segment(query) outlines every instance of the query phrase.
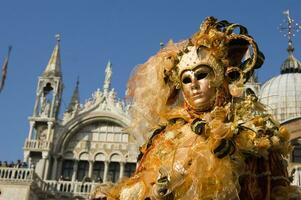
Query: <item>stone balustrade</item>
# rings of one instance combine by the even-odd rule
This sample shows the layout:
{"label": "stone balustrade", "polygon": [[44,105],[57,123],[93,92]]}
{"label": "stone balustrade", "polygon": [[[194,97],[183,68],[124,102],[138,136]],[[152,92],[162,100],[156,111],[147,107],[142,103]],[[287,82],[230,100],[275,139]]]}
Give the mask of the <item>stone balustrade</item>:
{"label": "stone balustrade", "polygon": [[99,184],[100,183],[90,182],[82,182],[64,181],[58,181],[48,180],[44,182],[46,182],[48,186],[47,185],[47,190],[53,192],[60,193],[65,195],[67,194],[71,194],[74,196],[79,196],[88,197],[95,186]]}
{"label": "stone balustrade", "polygon": [[0,181],[22,182],[30,182],[34,184],[36,186],[42,191],[47,192],[57,193],[66,195],[77,196],[81,196],[87,198],[98,183],[93,182],[63,181],[48,180],[44,181],[37,175],[35,174],[33,169],[23,168],[0,167]]}
{"label": "stone balustrade", "polygon": [[33,180],[33,176],[34,172],[33,169],[23,168],[14,168],[4,167],[0,167],[0,180],[11,181],[31,181]]}
{"label": "stone balustrade", "polygon": [[24,150],[34,150],[32,149],[41,150],[46,150],[50,149],[51,145],[51,142],[47,141],[37,140],[30,140],[26,139],[25,142],[24,146]]}

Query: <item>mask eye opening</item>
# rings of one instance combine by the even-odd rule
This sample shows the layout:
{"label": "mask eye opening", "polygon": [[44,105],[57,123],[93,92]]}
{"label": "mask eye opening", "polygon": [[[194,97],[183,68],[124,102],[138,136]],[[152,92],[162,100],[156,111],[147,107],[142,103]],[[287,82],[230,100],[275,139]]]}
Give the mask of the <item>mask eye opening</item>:
{"label": "mask eye opening", "polygon": [[183,78],[182,81],[183,84],[188,84],[192,82],[191,78],[188,76],[187,76]]}
{"label": "mask eye opening", "polygon": [[196,79],[199,80],[205,79],[208,75],[210,73],[206,72],[196,72],[195,75]]}

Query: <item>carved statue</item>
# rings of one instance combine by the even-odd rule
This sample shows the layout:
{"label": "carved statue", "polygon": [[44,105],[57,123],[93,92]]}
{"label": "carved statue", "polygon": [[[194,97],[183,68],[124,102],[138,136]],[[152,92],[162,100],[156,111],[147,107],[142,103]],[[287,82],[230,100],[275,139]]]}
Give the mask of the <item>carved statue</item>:
{"label": "carved statue", "polygon": [[112,75],[112,71],[111,64],[109,61],[106,67],[105,72],[106,73],[103,87],[104,93],[107,93],[109,91],[111,83]]}
{"label": "carved statue", "polygon": [[114,87],[109,93],[108,97],[108,101],[113,104],[115,103],[116,97],[116,93],[114,89]]}
{"label": "carved statue", "polygon": [[48,99],[47,99],[45,95],[42,95],[41,100],[40,106],[41,105],[40,111],[40,115],[43,117],[48,117],[50,112],[50,103]]}
{"label": "carved statue", "polygon": [[40,132],[39,139],[41,141],[46,141],[47,137],[47,129],[46,128]]}
{"label": "carved statue", "polygon": [[46,105],[46,98],[43,94],[40,98],[40,113],[43,113],[45,109]]}
{"label": "carved statue", "polygon": [[[139,66],[129,81],[128,88],[128,98],[133,101],[130,110],[132,117],[132,125],[129,130],[137,137],[142,135],[147,142],[141,148],[138,168],[133,176],[102,192],[106,195],[107,199],[132,200],[159,199],[230,200],[301,199],[300,192],[290,184],[285,159],[291,151],[288,131],[270,116],[251,90],[243,93],[244,84],[254,72],[258,68],[262,65],[264,58],[253,38],[249,36],[246,27],[219,20],[208,16],[202,24],[199,31],[187,40],[177,43],[170,43],[144,64]],[[252,52],[251,57],[243,62],[242,59],[248,49]]]}

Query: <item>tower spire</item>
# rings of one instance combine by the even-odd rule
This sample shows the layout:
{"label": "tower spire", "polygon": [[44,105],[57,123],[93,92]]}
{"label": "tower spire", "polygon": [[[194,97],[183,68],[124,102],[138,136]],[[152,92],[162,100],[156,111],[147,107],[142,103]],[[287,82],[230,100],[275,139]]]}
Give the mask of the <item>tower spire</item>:
{"label": "tower spire", "polygon": [[79,95],[79,77],[78,77],[76,82],[76,86],[73,92],[73,94],[67,110],[67,112],[71,112],[75,109],[77,105],[79,105],[80,100]]}
{"label": "tower spire", "polygon": [[110,61],[111,60],[109,60],[106,67],[105,72],[105,78],[103,88],[104,94],[107,94],[108,93],[111,86],[112,70],[112,65]]}
{"label": "tower spire", "polygon": [[61,66],[60,49],[60,44],[61,38],[60,34],[58,34],[54,37],[56,37],[56,44],[51,56],[47,65],[42,75],[43,76],[49,77],[50,76],[55,76],[60,77],[61,75]]}
{"label": "tower spire", "polygon": [[[24,145],[24,161],[29,162],[34,161],[33,164],[38,163],[43,163],[42,167],[35,171],[40,178],[44,180],[48,179],[49,169],[48,165],[51,161],[49,156],[52,151],[52,145],[51,145],[56,137],[57,132],[55,131],[59,122],[59,111],[62,97],[63,89],[63,85],[61,73],[60,69],[61,65],[60,54],[60,38],[57,34],[57,42],[51,56],[50,60],[43,73],[38,79],[35,102],[32,116],[29,119],[29,129],[28,136]],[[42,156],[37,156],[30,152],[40,152]],[[30,145],[34,142],[36,144],[44,144],[42,145]]]}
{"label": "tower spire", "polygon": [[285,24],[280,24],[280,32],[284,32],[284,36],[287,37],[288,41],[288,47],[287,49],[288,53],[288,57],[284,62],[281,67],[281,73],[300,73],[301,71],[301,64],[299,60],[295,58],[293,54],[294,50],[292,39],[295,35],[295,32],[299,32],[299,31],[301,28],[301,27],[297,22],[296,24],[290,15],[289,9],[283,12],[286,18],[284,21]]}

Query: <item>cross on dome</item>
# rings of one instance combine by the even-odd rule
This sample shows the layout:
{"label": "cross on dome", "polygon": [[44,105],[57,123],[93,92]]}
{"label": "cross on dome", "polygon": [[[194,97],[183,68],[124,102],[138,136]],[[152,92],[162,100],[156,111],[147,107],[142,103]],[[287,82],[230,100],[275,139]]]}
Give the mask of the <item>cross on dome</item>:
{"label": "cross on dome", "polygon": [[292,42],[292,37],[294,37],[296,32],[300,32],[299,31],[301,28],[301,26],[297,23],[295,23],[290,14],[289,10],[287,10],[282,13],[284,14],[286,18],[284,21],[285,24],[280,24],[280,29],[279,27],[280,32],[284,32],[284,36],[288,38],[288,47],[287,49],[288,53],[288,57],[284,62],[281,67],[281,72],[282,74],[287,73],[300,73],[301,71],[301,65],[300,61],[296,58],[294,57],[293,52],[294,50]]}

